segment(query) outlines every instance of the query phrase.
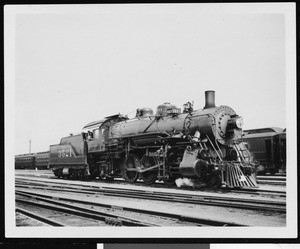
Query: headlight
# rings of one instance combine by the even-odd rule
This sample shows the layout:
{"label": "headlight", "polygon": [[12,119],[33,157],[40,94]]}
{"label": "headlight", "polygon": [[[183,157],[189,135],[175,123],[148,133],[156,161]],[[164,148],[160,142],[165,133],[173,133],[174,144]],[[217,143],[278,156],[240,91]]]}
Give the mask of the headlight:
{"label": "headlight", "polygon": [[238,116],[236,116],[231,118],[230,118],[227,123],[227,131],[229,131],[235,129],[242,129],[243,124],[243,120],[242,117]]}
{"label": "headlight", "polygon": [[239,117],[237,118],[235,123],[237,128],[242,129],[243,124],[243,120],[242,117]]}

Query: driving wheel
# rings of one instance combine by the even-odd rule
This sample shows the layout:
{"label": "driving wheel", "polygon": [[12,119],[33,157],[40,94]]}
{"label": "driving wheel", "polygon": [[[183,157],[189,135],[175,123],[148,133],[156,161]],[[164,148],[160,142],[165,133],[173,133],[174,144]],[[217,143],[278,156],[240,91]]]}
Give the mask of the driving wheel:
{"label": "driving wheel", "polygon": [[[142,173],[141,174],[142,178],[145,183],[149,185],[154,183],[156,181],[158,173],[158,168],[154,168],[154,169],[149,170]],[[142,166],[146,169],[156,165],[157,163],[157,159],[156,161],[155,157],[147,156],[143,156],[142,161]]]}
{"label": "driving wheel", "polygon": [[138,172],[136,170],[136,160],[139,160],[133,155],[128,155],[127,159],[125,161],[124,169],[123,174],[123,178],[128,182],[132,183],[136,181],[138,177]]}

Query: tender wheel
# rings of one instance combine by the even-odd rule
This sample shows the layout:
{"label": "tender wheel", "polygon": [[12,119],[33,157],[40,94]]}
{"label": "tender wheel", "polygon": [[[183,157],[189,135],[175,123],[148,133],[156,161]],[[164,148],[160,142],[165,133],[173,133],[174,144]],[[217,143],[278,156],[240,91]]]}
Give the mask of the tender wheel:
{"label": "tender wheel", "polygon": [[128,156],[125,162],[123,174],[124,179],[128,182],[132,183],[136,181],[138,177],[138,172],[136,171],[131,170],[136,168],[136,162],[137,158],[133,155],[128,155]]}
{"label": "tender wheel", "polygon": [[216,188],[220,188],[221,186],[222,180],[221,182],[221,177],[217,174],[212,174],[209,178],[208,183],[209,187],[216,189]]}
{"label": "tender wheel", "polygon": [[84,171],[81,169],[79,169],[77,173],[78,173],[78,179],[84,179]]}
{"label": "tender wheel", "polygon": [[57,175],[59,179],[62,179],[63,178],[62,169],[58,169],[57,171]]}
{"label": "tender wheel", "polygon": [[[148,171],[141,173],[142,178],[145,183],[149,185],[153,184],[156,181],[158,173],[158,168],[155,168]],[[144,167],[146,169],[156,165],[157,163],[157,159],[156,161],[155,157],[144,156],[142,160],[142,164]]]}

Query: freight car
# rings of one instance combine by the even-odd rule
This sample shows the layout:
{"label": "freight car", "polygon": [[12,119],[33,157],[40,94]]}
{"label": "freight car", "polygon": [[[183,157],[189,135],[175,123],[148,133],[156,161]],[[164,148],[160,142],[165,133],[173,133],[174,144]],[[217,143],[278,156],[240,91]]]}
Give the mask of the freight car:
{"label": "freight car", "polygon": [[15,169],[36,169],[40,170],[44,169],[48,169],[49,161],[49,151],[44,152],[32,153],[16,155],[15,158]]}
{"label": "freight car", "polygon": [[137,109],[136,116],[131,119],[121,114],[113,115],[101,120],[90,123],[84,126],[81,134],[72,135],[62,138],[59,144],[50,146],[49,166],[58,178],[71,178],[98,177],[102,179],[111,180],[118,177],[122,177],[127,181],[132,183],[139,179],[143,180],[146,184],[151,184],[158,180],[171,185],[179,178],[187,178],[196,183],[216,188],[221,186],[234,187],[257,187],[256,176],[258,165],[251,161],[249,152],[241,141],[243,120],[230,106],[215,106],[215,91],[205,91],[205,108],[198,110],[193,110],[193,105],[189,102],[183,106],[183,111],[170,103],[165,103],[157,107],[156,114],[149,108]]}
{"label": "freight car", "polygon": [[243,136],[243,140],[246,144],[246,146],[250,152],[253,156],[255,160],[259,161],[260,165],[259,169],[258,174],[264,174],[268,173],[270,174],[281,173],[286,174],[286,129],[275,127],[272,128],[263,128],[257,129],[245,130]]}

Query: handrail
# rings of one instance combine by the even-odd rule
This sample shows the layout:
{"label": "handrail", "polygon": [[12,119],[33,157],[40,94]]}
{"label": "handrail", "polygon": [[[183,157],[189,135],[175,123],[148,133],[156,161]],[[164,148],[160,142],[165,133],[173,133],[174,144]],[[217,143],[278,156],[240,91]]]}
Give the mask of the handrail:
{"label": "handrail", "polygon": [[220,156],[218,152],[212,142],[208,136],[207,134],[206,136],[208,139],[213,148],[217,154],[217,155],[222,163],[223,160]]}

